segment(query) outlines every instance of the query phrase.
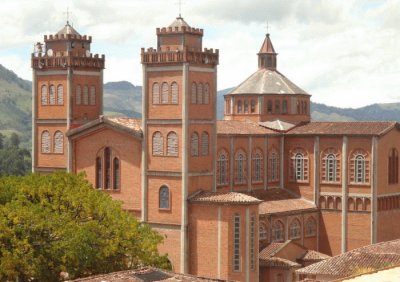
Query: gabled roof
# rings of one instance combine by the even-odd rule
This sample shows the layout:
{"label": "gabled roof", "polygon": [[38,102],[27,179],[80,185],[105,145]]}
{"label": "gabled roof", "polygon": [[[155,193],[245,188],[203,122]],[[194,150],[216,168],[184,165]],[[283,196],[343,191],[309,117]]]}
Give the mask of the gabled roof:
{"label": "gabled roof", "polygon": [[277,119],[279,120],[267,121],[263,122],[259,122],[259,125],[264,127],[267,128],[278,131],[287,131],[291,129],[297,125],[290,123]]}
{"label": "gabled roof", "polygon": [[258,135],[273,134],[277,134],[277,132],[273,130],[260,126],[258,123],[248,120],[243,121],[225,120],[218,120],[217,123],[217,134],[230,135],[234,134],[235,135]]}
{"label": "gabled roof", "polygon": [[330,256],[316,251],[314,250],[308,250],[304,253],[305,254],[297,259],[300,260],[304,262],[315,262],[331,258]]}
{"label": "gabled roof", "polygon": [[389,131],[394,128],[399,128],[399,124],[396,122],[389,122],[383,121],[379,122],[363,121],[361,122],[312,122],[296,127],[292,129],[287,132],[288,135],[351,135],[360,136],[364,135],[379,136],[383,135]]}
{"label": "gabled roof", "polygon": [[192,195],[188,198],[191,203],[198,203],[221,204],[241,204],[245,205],[252,204],[258,204],[262,201],[246,194],[235,192],[208,192],[200,190]]}
{"label": "gabled roof", "polygon": [[260,266],[262,266],[275,267],[288,269],[293,268],[299,268],[302,266],[301,265],[297,263],[290,260],[278,257],[268,257],[270,258],[262,259],[260,257]]}
{"label": "gabled roof", "polygon": [[275,70],[265,69],[267,68],[262,68],[253,73],[252,75],[226,95],[263,94],[276,94],[280,95],[285,94],[298,94],[309,95],[309,94],[293,83],[289,79],[279,72]]}
{"label": "gabled roof", "polygon": [[58,30],[57,35],[61,35],[62,34],[66,35],[69,34],[80,35],[69,23],[68,21],[65,26],[59,31]]}

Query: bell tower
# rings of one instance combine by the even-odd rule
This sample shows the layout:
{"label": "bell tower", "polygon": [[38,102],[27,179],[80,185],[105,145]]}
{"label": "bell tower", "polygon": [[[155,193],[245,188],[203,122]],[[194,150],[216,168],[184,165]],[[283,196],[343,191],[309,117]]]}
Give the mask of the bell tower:
{"label": "bell tower", "polygon": [[91,120],[95,119],[102,114],[103,104],[103,73],[105,56],[93,55],[90,50],[92,38],[85,35],[81,36],[68,22],[56,35],[44,36],[44,44],[38,42],[31,57],[31,66],[33,70],[32,104],[32,172],[48,173],[58,170],[69,170],[72,162],[71,158],[70,145],[65,135],[66,131],[72,128],[77,127]]}
{"label": "bell tower", "polygon": [[218,50],[208,49],[202,47],[203,30],[191,27],[182,17],[178,17],[169,27],[157,28],[157,48],[141,49],[141,62],[143,66],[143,129],[144,139],[142,153],[142,220],[147,222],[167,236],[165,244],[176,245],[176,252],[168,254],[176,271],[188,274],[188,196],[198,190],[215,191],[216,120],[217,68],[219,55]]}

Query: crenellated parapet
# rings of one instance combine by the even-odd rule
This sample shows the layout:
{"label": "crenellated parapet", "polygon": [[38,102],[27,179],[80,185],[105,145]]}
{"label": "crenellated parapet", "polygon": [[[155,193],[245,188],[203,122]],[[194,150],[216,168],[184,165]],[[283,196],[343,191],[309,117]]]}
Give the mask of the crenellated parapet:
{"label": "crenellated parapet", "polygon": [[82,36],[78,34],[57,34],[53,35],[46,35],[44,36],[44,40],[46,43],[49,42],[53,42],[63,40],[70,41],[74,40],[83,41],[90,43],[92,42],[92,37],[90,36],[84,35]]}
{"label": "crenellated parapet", "polygon": [[201,52],[189,50],[186,48],[181,51],[180,50],[172,51],[161,51],[161,49],[147,48],[149,49],[141,48],[141,64],[154,64],[161,63],[159,64],[172,63],[192,63],[196,64],[217,65],[219,62],[219,49],[210,49],[204,48],[204,51]]}
{"label": "crenellated parapet", "polygon": [[85,53],[79,54],[69,52],[59,52],[54,56],[42,55],[40,52],[37,56],[33,53],[31,57],[31,65],[33,69],[37,69],[58,68],[64,69],[69,67],[78,68],[85,68],[104,69],[105,65],[105,55],[91,54],[87,57]]}
{"label": "crenellated parapet", "polygon": [[158,28],[156,30],[157,35],[171,34],[180,33],[187,33],[195,35],[203,36],[203,29],[195,28],[187,26],[175,26],[171,27],[172,26],[168,27]]}

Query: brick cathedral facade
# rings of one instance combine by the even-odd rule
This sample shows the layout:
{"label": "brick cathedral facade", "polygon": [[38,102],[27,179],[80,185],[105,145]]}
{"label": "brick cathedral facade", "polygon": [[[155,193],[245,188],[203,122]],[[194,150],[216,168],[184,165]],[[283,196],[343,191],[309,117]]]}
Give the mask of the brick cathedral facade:
{"label": "brick cathedral facade", "polygon": [[[33,90],[32,168],[34,172],[45,173],[61,170],[77,173],[84,171],[94,187],[123,202],[123,207],[164,235],[165,240],[159,251],[167,253],[175,271],[220,279],[244,281],[289,281],[292,276],[290,255],[299,249],[334,255],[362,246],[400,237],[400,225],[392,223],[400,219],[400,198],[398,178],[399,124],[392,122],[310,122],[310,95],[277,70],[277,54],[267,33],[258,55],[258,70],[224,97],[224,120],[216,119],[218,50],[202,48],[203,30],[191,27],[180,16],[167,28],[157,28],[157,47],[140,50],[143,73],[142,119],[103,116],[103,72],[106,57],[90,53],[91,37],[80,35],[69,23],[56,34],[44,37],[45,47],[32,54]],[[285,258],[275,259],[270,255],[290,246]]]}

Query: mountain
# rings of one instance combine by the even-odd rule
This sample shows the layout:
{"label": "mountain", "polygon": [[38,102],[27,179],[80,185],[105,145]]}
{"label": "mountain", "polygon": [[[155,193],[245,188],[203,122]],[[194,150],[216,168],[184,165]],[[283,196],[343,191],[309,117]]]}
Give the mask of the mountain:
{"label": "mountain", "polygon": [[104,115],[118,115],[134,117],[141,117],[142,86],[135,86],[129,82],[125,81],[121,81],[119,82],[111,82],[104,84]]}

